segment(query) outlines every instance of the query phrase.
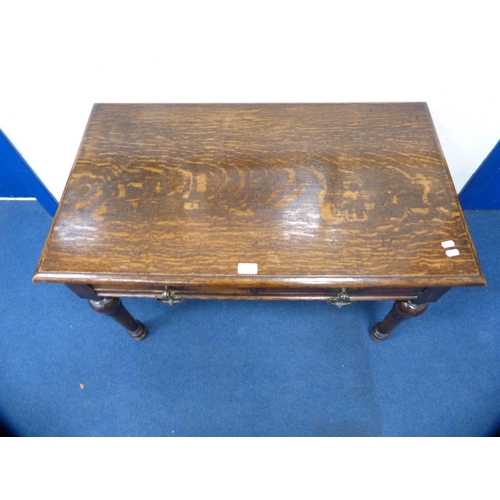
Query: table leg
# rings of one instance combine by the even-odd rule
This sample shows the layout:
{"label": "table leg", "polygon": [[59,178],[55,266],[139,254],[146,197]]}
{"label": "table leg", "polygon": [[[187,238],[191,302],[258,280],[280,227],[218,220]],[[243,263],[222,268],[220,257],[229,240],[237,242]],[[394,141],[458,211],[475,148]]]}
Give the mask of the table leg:
{"label": "table leg", "polygon": [[91,308],[95,311],[109,316],[126,328],[127,331],[132,338],[139,341],[145,339],[148,333],[145,325],[133,318],[124,306],[119,298],[101,298],[97,300],[90,299],[89,302]]}
{"label": "table leg", "polygon": [[370,333],[372,340],[380,342],[388,338],[394,328],[406,320],[420,315],[427,309],[427,303],[416,303],[411,300],[403,301],[398,299],[391,310],[383,320],[375,325],[371,330]]}

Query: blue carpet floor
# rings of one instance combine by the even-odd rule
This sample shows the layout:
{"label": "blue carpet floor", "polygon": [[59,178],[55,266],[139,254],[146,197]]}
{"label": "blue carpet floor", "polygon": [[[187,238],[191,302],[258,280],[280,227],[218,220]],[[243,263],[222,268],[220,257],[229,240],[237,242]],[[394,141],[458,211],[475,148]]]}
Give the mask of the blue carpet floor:
{"label": "blue carpet floor", "polygon": [[35,201],[0,201],[0,418],[5,434],[22,436],[496,436],[500,425],[500,270],[497,264],[500,243],[500,211],[465,212],[489,286],[485,288],[452,289],[423,315],[404,324],[385,343],[373,343],[367,329],[384,316],[392,305],[388,302],[361,303],[340,309],[316,302],[189,301],[172,308],[147,299],[124,299],[129,311],[149,327],[150,335],[144,342],[135,342],[109,318],[92,312],[87,304],[63,286],[31,284],[31,278],[52,220]]}

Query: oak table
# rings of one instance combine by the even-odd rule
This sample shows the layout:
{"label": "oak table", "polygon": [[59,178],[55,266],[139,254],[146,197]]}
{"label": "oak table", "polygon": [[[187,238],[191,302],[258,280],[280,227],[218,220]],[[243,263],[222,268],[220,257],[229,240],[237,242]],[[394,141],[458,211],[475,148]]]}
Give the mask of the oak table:
{"label": "oak table", "polygon": [[392,311],[369,331],[373,340],[382,341],[403,320],[419,315],[451,287],[486,285],[426,103],[376,103],[372,104],[96,104],[92,110],[76,159],[33,278],[37,282],[64,283],[80,297],[88,299],[92,308],[117,320],[136,341],[146,338],[147,328],[126,311],[119,297],[150,297],[173,305],[185,299],[252,299],[321,300],[339,306],[367,300],[395,300]]}

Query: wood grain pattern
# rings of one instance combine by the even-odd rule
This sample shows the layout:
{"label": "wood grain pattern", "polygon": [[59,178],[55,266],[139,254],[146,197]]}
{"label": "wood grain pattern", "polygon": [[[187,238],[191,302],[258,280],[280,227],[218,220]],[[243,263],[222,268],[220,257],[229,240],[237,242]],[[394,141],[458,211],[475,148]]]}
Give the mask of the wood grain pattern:
{"label": "wood grain pattern", "polygon": [[[211,105],[113,104],[95,105],[36,272],[34,281],[88,284],[110,292],[119,285],[144,292],[172,285],[199,287],[295,287],[303,290],[319,287],[415,287],[481,285],[486,284],[426,105],[422,103],[396,103],[392,104],[230,104]],[[241,263],[258,263],[257,276],[237,275],[237,266]],[[448,258],[440,243],[452,239],[461,254]]]}

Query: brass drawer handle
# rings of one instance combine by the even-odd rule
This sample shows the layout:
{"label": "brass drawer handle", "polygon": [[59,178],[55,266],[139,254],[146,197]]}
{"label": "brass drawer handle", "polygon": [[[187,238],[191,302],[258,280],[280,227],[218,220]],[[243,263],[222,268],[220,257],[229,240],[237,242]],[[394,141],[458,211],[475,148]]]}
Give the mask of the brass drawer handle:
{"label": "brass drawer handle", "polygon": [[158,302],[163,303],[169,304],[171,306],[181,303],[184,299],[181,295],[173,293],[168,287],[165,287],[165,289],[161,295],[156,297],[155,297]]}
{"label": "brass drawer handle", "polygon": [[335,305],[339,308],[340,308],[347,305],[351,305],[355,303],[357,301],[354,299],[350,298],[345,288],[342,288],[339,294],[333,296],[327,299],[327,303],[331,305]]}

